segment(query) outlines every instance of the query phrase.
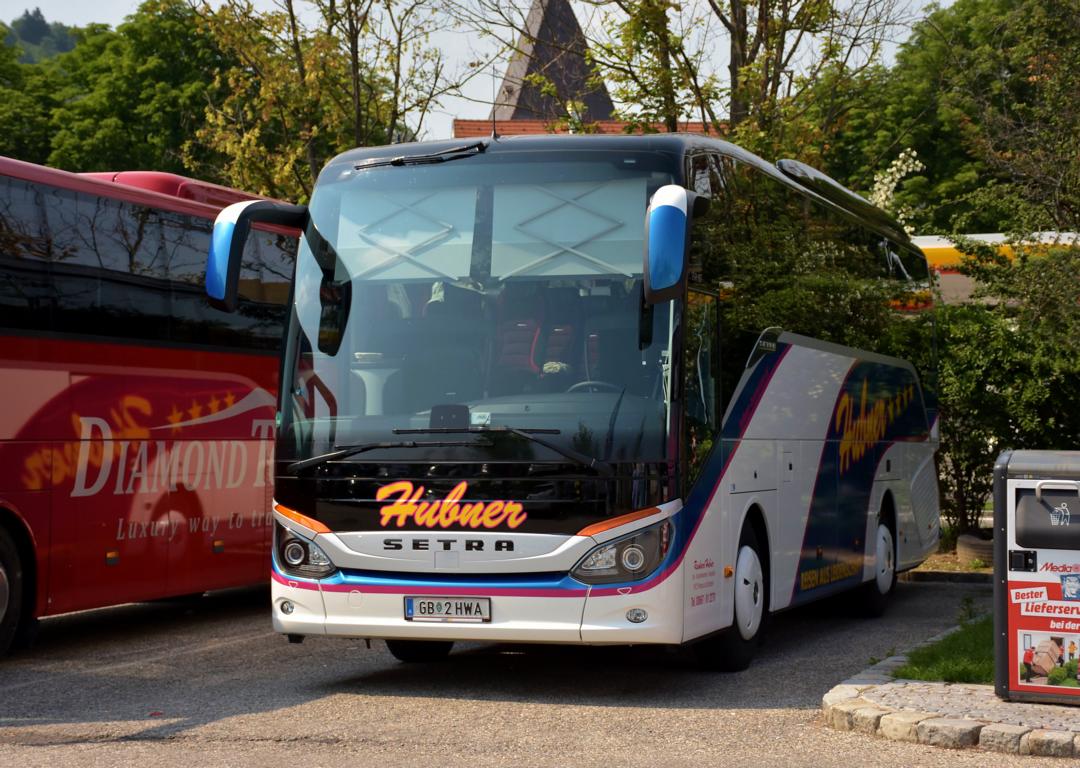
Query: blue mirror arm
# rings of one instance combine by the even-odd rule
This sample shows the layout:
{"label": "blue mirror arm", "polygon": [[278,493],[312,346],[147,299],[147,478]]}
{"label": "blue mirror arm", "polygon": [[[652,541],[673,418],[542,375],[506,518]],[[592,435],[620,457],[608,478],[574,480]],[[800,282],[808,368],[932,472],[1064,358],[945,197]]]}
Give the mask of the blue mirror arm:
{"label": "blue mirror arm", "polygon": [[307,207],[266,200],[252,200],[232,204],[223,209],[218,215],[214,224],[206,273],[205,288],[211,304],[226,311],[234,311],[237,305],[239,276],[244,248],[252,225],[261,223],[301,230],[306,226],[308,215]]}

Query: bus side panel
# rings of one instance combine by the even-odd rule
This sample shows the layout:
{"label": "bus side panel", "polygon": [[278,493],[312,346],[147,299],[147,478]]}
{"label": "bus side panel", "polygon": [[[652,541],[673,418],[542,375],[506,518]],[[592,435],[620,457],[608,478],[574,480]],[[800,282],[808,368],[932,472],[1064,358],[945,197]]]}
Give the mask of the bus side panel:
{"label": "bus side panel", "polygon": [[[871,577],[876,517],[887,489],[910,489],[908,452],[932,450],[914,372],[883,358],[860,359],[860,352],[790,336],[775,351],[763,356],[744,375],[722,427],[724,436],[741,435],[739,439],[723,440],[724,464],[711,481],[715,488],[698,533],[688,546],[686,584],[688,604],[683,634],[687,640],[731,625],[734,582],[722,576],[725,566],[735,567],[738,539],[747,515],[756,508],[762,513],[769,538],[770,576],[770,609],[776,610],[854,586]],[[903,550],[910,493],[894,492]],[[704,564],[701,571],[718,573],[719,594],[712,599],[704,589],[710,578],[695,578],[694,563]],[[885,462],[879,477],[879,459]]]}
{"label": "bus side panel", "polygon": [[[906,467],[903,443],[928,443],[928,428],[915,374],[910,368],[879,359],[856,359],[848,371],[828,420],[828,434],[820,471],[833,467],[838,481],[835,499],[822,498],[816,491],[807,524],[791,603],[801,603],[855,586],[871,577],[877,518],[888,488],[911,481],[901,476]],[[903,495],[893,495],[900,524],[903,520]],[[835,541],[831,549],[825,542],[830,536]]]}
{"label": "bus side panel", "polygon": [[[770,532],[770,609],[778,610],[787,606],[801,576],[799,561],[808,546],[815,552],[832,550],[836,543],[837,511],[837,470],[827,439],[832,415],[844,380],[854,361],[852,357],[827,350],[796,344],[789,346],[746,432],[747,436],[761,440],[772,439],[777,445],[778,478],[775,510],[764,509]],[[732,532],[733,538],[739,535],[741,528]]]}
{"label": "bus side panel", "polygon": [[51,491],[54,466],[52,440],[57,436],[37,417],[42,408],[63,395],[68,379],[63,371],[43,370],[39,360],[42,352],[36,342],[21,345],[12,337],[0,336],[0,389],[4,394],[4,406],[0,411],[0,509],[7,510],[10,523],[27,529],[35,550],[36,562],[24,565],[36,570],[37,584],[35,614],[42,615],[49,612],[49,565],[52,548],[51,525]]}
{"label": "bus side panel", "polygon": [[[8,354],[25,362],[5,365],[4,378],[11,390],[36,399],[6,413],[10,433],[15,414],[22,414],[23,424],[3,448],[15,473],[3,482],[51,495],[51,519],[41,524],[50,532],[50,600],[48,614],[264,581],[269,530],[266,479],[273,422],[273,395],[248,376],[258,376],[266,386],[273,387],[276,370],[272,357],[207,353],[126,345],[16,338],[7,343]],[[47,438],[48,442],[32,443],[28,438]]]}
{"label": "bus side panel", "polygon": [[[33,562],[23,563],[24,573],[33,572],[35,579],[35,593],[31,607],[34,616],[41,616],[50,612],[49,597],[49,565],[51,550],[50,523],[50,493],[46,491],[20,491],[0,490],[0,525],[6,522],[9,527],[14,526],[30,534]],[[24,444],[35,451],[48,449],[44,444]],[[5,472],[3,476],[4,488],[9,487],[10,472]]]}
{"label": "bus side panel", "polygon": [[[744,373],[722,425],[722,459],[711,457],[699,483],[711,483],[713,491],[700,530],[690,544],[686,576],[687,608],[683,634],[686,641],[730,625],[733,614],[733,579],[724,575],[724,568],[735,566],[739,537],[748,515],[761,513],[769,541],[759,543],[768,548],[771,565],[770,605],[774,609],[785,607],[790,600],[807,526],[811,498],[827,499],[835,495],[835,484],[827,468],[824,481],[819,480],[819,467],[830,411],[852,360],[828,352],[789,344],[779,344]],[[688,504],[692,509],[699,488],[693,488]],[[715,583],[716,597],[709,597],[710,582]],[[713,572],[714,578],[698,574]]]}
{"label": "bus side panel", "polygon": [[[176,593],[195,592],[262,581],[266,578],[270,523],[268,476],[272,450],[274,398],[277,372],[276,361],[270,357],[229,356],[226,360],[206,360],[206,354],[190,354],[191,377],[177,394],[181,419],[172,424],[176,411],[168,413],[169,430],[175,437],[171,462],[178,466],[181,479],[170,492],[170,522],[179,526],[172,542],[169,592]],[[230,371],[225,376],[214,371]]]}
{"label": "bus side panel", "polygon": [[901,536],[898,545],[898,570],[905,570],[916,566],[937,550],[940,536],[940,515],[938,477],[935,459],[936,444],[929,441],[906,443],[906,466],[902,485],[908,496],[906,513],[909,517],[908,535]]}

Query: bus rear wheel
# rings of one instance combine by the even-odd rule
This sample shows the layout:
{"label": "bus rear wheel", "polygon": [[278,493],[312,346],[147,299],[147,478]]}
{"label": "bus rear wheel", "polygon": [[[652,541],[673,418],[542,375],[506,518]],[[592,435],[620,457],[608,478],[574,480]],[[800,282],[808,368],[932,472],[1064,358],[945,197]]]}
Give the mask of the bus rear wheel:
{"label": "bus rear wheel", "polygon": [[23,574],[21,560],[14,542],[6,530],[0,527],[0,656],[5,655],[15,640],[18,632],[23,610]]}
{"label": "bus rear wheel", "polygon": [[409,663],[425,663],[442,661],[446,659],[454,645],[452,641],[389,640],[385,641],[388,649],[395,658],[402,662]]}
{"label": "bus rear wheel", "polygon": [[884,613],[894,590],[897,576],[896,569],[896,549],[894,535],[889,525],[883,520],[879,520],[874,541],[874,578],[862,586],[859,604],[859,611],[863,616],[878,617]]}
{"label": "bus rear wheel", "polygon": [[746,526],[740,539],[734,575],[734,624],[721,634],[693,645],[694,654],[700,666],[717,671],[742,671],[749,666],[758,648],[768,613],[769,580],[765,562],[761,555],[761,546],[752,527]]}

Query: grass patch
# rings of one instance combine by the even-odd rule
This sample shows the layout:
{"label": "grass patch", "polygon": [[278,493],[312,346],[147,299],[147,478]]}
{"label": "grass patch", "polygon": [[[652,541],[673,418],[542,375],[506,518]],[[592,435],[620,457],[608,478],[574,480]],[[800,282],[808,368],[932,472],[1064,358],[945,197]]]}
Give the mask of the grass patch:
{"label": "grass patch", "polygon": [[958,631],[931,645],[915,649],[908,656],[908,663],[894,672],[893,677],[908,679],[965,683],[994,683],[993,617],[989,615],[979,619],[963,623]]}
{"label": "grass patch", "polygon": [[977,572],[992,573],[992,565],[978,560],[974,560],[966,562],[961,561],[954,551],[947,553],[935,553],[929,556],[916,570],[921,571]]}

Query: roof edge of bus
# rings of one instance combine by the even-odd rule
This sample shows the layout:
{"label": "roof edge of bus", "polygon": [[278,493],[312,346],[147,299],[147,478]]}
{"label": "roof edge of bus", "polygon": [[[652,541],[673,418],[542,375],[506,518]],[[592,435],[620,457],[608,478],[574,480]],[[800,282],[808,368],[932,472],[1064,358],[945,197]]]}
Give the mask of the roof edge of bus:
{"label": "roof edge of bus", "polygon": [[654,148],[667,146],[673,149],[684,147],[693,134],[665,133],[640,135],[620,134],[564,134],[500,135],[496,137],[444,139],[353,148],[340,153],[327,162],[326,168],[363,160],[421,153],[425,154],[442,152],[463,145],[484,144],[486,152],[497,152],[503,150],[539,149],[548,146],[561,149],[595,149],[595,144],[602,143],[618,149],[641,148],[641,144],[652,144]]}
{"label": "roof edge of bus", "polygon": [[79,173],[78,175],[189,200],[223,207],[236,202],[265,199],[260,196],[220,185],[168,172],[154,171],[111,171]]}
{"label": "roof edge of bus", "polygon": [[792,159],[781,159],[776,162],[777,168],[789,178],[802,186],[810,189],[836,204],[862,217],[875,219],[877,224],[892,230],[894,238],[904,242],[912,241],[898,220],[889,213],[821,171],[800,161]]}
{"label": "roof edge of bus", "polygon": [[7,176],[25,181],[52,185],[56,187],[127,200],[133,202],[151,203],[162,207],[183,210],[212,218],[229,203],[241,200],[262,199],[233,190],[234,195],[245,195],[240,199],[224,200],[197,199],[192,196],[179,196],[144,187],[135,186],[110,180],[120,174],[112,172],[82,174],[54,168],[0,155],[0,176]]}

